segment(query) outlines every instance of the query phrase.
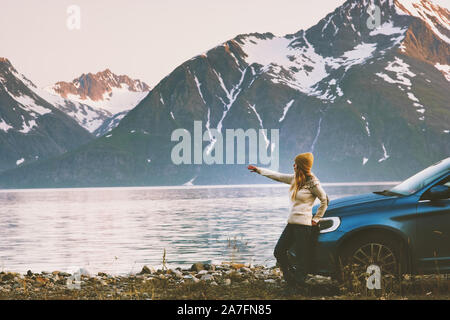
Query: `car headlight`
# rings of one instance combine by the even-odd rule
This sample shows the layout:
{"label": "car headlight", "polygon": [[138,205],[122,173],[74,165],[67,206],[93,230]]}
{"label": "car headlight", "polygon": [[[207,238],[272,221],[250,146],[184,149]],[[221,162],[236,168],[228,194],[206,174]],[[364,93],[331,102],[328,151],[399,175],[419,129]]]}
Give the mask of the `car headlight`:
{"label": "car headlight", "polygon": [[323,218],[319,221],[319,225],[320,233],[326,233],[334,231],[340,226],[341,221],[339,217],[325,217],[327,218]]}

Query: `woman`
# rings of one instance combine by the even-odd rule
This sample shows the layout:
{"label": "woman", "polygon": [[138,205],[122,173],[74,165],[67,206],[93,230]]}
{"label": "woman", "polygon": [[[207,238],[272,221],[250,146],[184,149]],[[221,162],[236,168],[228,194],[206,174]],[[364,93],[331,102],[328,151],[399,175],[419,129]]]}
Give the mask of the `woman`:
{"label": "woman", "polygon": [[[311,239],[313,227],[318,225],[328,206],[328,198],[320,183],[319,179],[311,172],[314,158],[312,153],[303,153],[295,156],[294,170],[294,174],[284,174],[250,165],[247,168],[252,171],[277,181],[290,184],[290,190],[291,208],[288,223],[278,241],[274,251],[275,256],[285,279],[289,285],[303,285],[309,268],[312,245]],[[288,257],[287,253],[292,247],[295,253],[293,271],[289,267]],[[317,196],[320,200],[320,205],[314,217],[312,217],[312,207]]]}

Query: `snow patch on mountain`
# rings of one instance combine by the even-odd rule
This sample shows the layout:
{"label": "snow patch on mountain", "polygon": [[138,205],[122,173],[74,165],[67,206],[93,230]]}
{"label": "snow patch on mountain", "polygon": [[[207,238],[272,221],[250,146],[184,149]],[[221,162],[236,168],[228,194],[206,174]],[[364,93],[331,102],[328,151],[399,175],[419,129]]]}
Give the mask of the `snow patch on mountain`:
{"label": "snow patch on mountain", "polygon": [[283,110],[283,114],[281,118],[280,117],[279,122],[281,122],[285,119],[286,115],[290,108],[293,104],[295,100],[294,99],[290,101],[289,101],[286,105]]}
{"label": "snow patch on mountain", "polygon": [[226,95],[226,97],[228,101],[226,102],[221,98],[219,98],[223,104],[224,106],[224,111],[221,118],[218,123],[217,125],[217,129],[220,133],[221,132],[222,124],[222,122],[238,96],[242,89],[241,86],[243,82],[247,69],[247,68],[243,71],[242,72],[241,77],[238,83],[230,90],[227,89],[221,76],[216,70],[213,70],[215,74],[216,75],[221,87]]}
{"label": "snow patch on mountain", "polygon": [[[59,82],[42,90],[46,94],[45,98],[61,110],[73,118],[81,125],[91,132],[104,132],[100,127],[109,120],[109,125],[118,124],[117,118],[113,119],[117,114],[131,110],[146,97],[150,89],[147,85],[139,80],[134,80],[125,75],[118,76],[108,69],[103,72],[84,74],[71,82]],[[164,105],[164,102],[161,95],[161,101]]]}
{"label": "snow patch on mountain", "polygon": [[386,149],[384,145],[384,143],[382,143],[383,155],[383,157],[378,160],[378,162],[382,162],[386,160],[391,156],[389,154],[388,156]]}
{"label": "snow patch on mountain", "polygon": [[384,69],[390,72],[395,74],[395,79],[391,78],[390,76],[385,73],[380,72],[375,74],[379,77],[383,79],[387,82],[393,84],[398,84],[403,85],[409,87],[412,85],[411,80],[407,76],[411,77],[411,78],[417,75],[410,71],[410,66],[401,59],[397,57],[395,57],[394,61],[389,62],[387,67]]}
{"label": "snow patch on mountain", "polygon": [[34,98],[26,95],[22,95],[16,96],[13,94],[11,94],[11,97],[15,100],[21,105],[22,105],[23,109],[31,113],[36,113],[40,115],[43,115],[51,112],[51,110],[38,104]]}
{"label": "snow patch on mountain", "polygon": [[[345,52],[339,57],[324,57],[317,53],[313,45],[309,42],[303,32],[302,36],[293,40],[287,37],[275,37],[267,39],[261,39],[256,36],[248,36],[242,40],[242,48],[246,55],[245,61],[249,64],[255,63],[263,66],[263,71],[272,76],[272,82],[285,84],[295,89],[305,93],[323,97],[324,93],[315,89],[314,86],[323,79],[329,76],[328,70],[344,67],[346,71],[353,66],[358,65],[363,63],[372,56],[377,47],[377,43],[361,43],[357,45],[351,50]],[[292,45],[300,40],[306,45],[297,47]],[[338,87],[337,94],[342,96],[342,91]],[[326,99],[329,99],[328,95],[324,95]]]}
{"label": "snow patch on mountain", "polygon": [[[129,92],[127,84],[122,84],[120,88],[112,88],[111,92],[107,92],[103,93],[102,99],[95,101],[88,97],[84,99],[78,95],[68,94],[67,96],[67,100],[73,101],[91,106],[97,109],[101,109],[110,113],[110,114],[114,114],[134,108],[149,92]],[[48,87],[44,89],[50,93],[54,95],[58,95],[53,87]]]}
{"label": "snow patch on mountain", "polygon": [[369,33],[370,36],[373,36],[381,34],[382,35],[386,35],[403,34],[405,33],[407,29],[406,28],[404,29],[399,27],[395,27],[393,24],[393,22],[386,22],[380,26]]}
{"label": "snow patch on mountain", "polygon": [[97,136],[101,136],[107,133],[113,129],[118,126],[119,122],[126,116],[127,112],[128,111],[125,111],[114,115],[102,123],[102,125],[96,129],[93,133]]}
{"label": "snow patch on mountain", "polygon": [[321,116],[319,120],[317,132],[311,146],[310,152],[314,152],[314,149],[319,137],[321,129],[321,124],[323,117]]}
{"label": "snow patch on mountain", "polygon": [[368,122],[364,116],[361,116],[362,120],[364,120],[365,124],[365,128],[368,136],[369,137],[371,136],[369,127],[369,123]]}
{"label": "snow patch on mountain", "polygon": [[82,126],[90,132],[93,132],[97,129],[103,124],[105,120],[113,116],[110,112],[102,109],[97,109],[86,104],[76,101],[77,100],[64,99],[49,88],[45,88],[44,90],[37,90],[36,92],[47,101],[51,103],[54,106],[68,115],[78,122]]}
{"label": "snow patch on mountain", "polygon": [[193,183],[197,177],[196,175],[195,177],[194,177],[187,182],[182,185],[187,186],[192,186],[195,184]]}
{"label": "snow patch on mountain", "polygon": [[419,102],[419,101],[412,92],[408,92],[407,95],[409,99],[415,102]]}
{"label": "snow patch on mountain", "polygon": [[[348,51],[343,54],[342,58],[335,59],[333,63],[341,64],[346,67],[345,70],[348,70],[352,66],[364,63],[367,59],[371,57],[373,53],[376,49],[377,45],[376,43],[362,43],[358,45],[352,50]],[[338,66],[334,65],[336,69],[336,67]]]}
{"label": "snow patch on mountain", "polygon": [[443,73],[444,77],[450,82],[450,65],[445,65],[438,63],[436,65],[435,63],[435,68],[436,68]]}
{"label": "snow patch on mountain", "polygon": [[0,130],[3,130],[4,132],[8,132],[8,130],[13,128],[13,127],[9,125],[2,119],[1,118],[0,125]]}
{"label": "snow patch on mountain", "polygon": [[[26,121],[24,120],[22,124],[22,129],[18,131],[25,134],[26,134],[30,132],[33,128],[37,126],[37,125],[35,120]],[[23,117],[22,118],[23,120]]]}
{"label": "snow patch on mountain", "polygon": [[201,84],[198,79],[196,75],[194,73],[194,78],[199,94],[201,98],[204,103],[205,105],[206,103],[201,90]]}

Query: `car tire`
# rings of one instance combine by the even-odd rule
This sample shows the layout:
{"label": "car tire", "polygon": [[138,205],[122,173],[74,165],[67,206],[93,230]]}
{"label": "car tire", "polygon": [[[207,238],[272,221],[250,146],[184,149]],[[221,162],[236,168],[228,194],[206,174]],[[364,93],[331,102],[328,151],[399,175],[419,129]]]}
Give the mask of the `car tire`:
{"label": "car tire", "polygon": [[392,280],[400,278],[407,271],[407,253],[404,247],[400,241],[391,236],[374,232],[372,232],[349,239],[338,257],[336,279],[342,283],[349,280],[350,276],[354,284],[356,279],[359,279],[360,285],[365,286],[368,274],[367,270],[370,265],[374,265],[380,268],[381,275],[384,279],[391,278]]}

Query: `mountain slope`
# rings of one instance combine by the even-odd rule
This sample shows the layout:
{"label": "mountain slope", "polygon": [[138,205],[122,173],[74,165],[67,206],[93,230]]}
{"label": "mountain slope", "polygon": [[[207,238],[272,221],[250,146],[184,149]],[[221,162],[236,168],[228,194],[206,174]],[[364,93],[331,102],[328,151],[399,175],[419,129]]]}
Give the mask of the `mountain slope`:
{"label": "mountain slope", "polygon": [[[202,131],[206,131],[203,147],[216,152],[212,127],[225,134],[225,129],[279,129],[279,145],[274,145],[268,132],[262,137],[261,146],[267,150],[280,149],[280,171],[290,172],[295,154],[310,151],[315,155],[314,171],[323,181],[400,180],[449,155],[450,91],[450,45],[447,38],[450,27],[448,10],[435,6],[429,1],[394,0],[369,1],[349,0],[309,29],[281,37],[269,33],[240,35],[182,64],[163,80],[108,134],[75,151],[38,165],[23,167],[0,176],[0,185],[36,186],[44,183],[49,186],[140,185],[182,184],[190,181],[197,184],[242,183],[263,182],[262,178],[247,173],[244,165],[174,165],[171,159],[171,152],[176,143],[170,140],[173,129],[184,128],[193,134],[194,120],[202,121]],[[379,28],[369,28],[372,2],[382,8]]]}
{"label": "mountain slope", "polygon": [[43,160],[55,155],[61,154],[93,139],[92,135],[80,126],[72,119],[56,108],[36,93],[37,89],[33,83],[18,72],[6,58],[0,58],[0,171],[5,170],[39,160]]}
{"label": "mountain slope", "polygon": [[[110,125],[119,123],[113,120],[117,118],[118,114],[123,114],[133,108],[147,95],[150,88],[147,84],[139,80],[134,80],[125,75],[117,75],[107,69],[95,74],[90,73],[84,74],[70,82],[58,82],[54,85],[45,88],[45,95],[48,101],[73,118],[81,125],[91,132],[97,135],[104,133],[103,130],[98,130],[101,126],[111,129],[115,126]],[[105,126],[105,121],[109,124]]]}

